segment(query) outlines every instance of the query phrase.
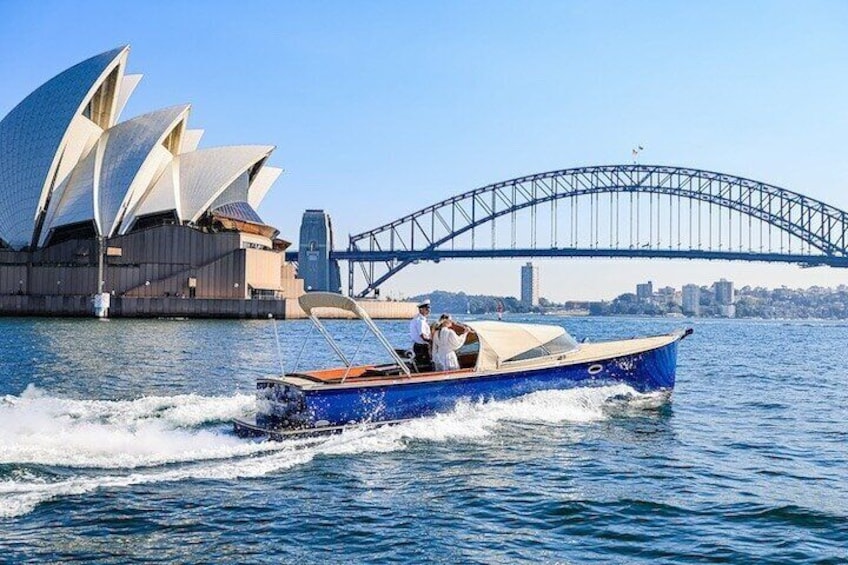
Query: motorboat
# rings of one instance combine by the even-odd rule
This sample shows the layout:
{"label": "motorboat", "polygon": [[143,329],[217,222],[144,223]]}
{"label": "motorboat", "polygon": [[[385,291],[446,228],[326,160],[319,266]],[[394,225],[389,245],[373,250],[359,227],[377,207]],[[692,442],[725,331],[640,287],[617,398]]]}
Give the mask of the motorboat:
{"label": "motorboat", "polygon": [[[473,321],[465,323],[469,331],[465,344],[457,353],[460,368],[449,371],[438,371],[417,365],[411,352],[395,348],[356,301],[339,294],[312,292],[299,298],[299,305],[343,364],[334,368],[286,372],[257,379],[255,421],[234,420],[234,429],[239,436],[262,436],[277,439],[300,435],[343,431],[348,426],[383,425],[452,410],[460,400],[485,401],[505,400],[537,391],[626,384],[639,392],[670,396],[674,388],[678,343],[692,332],[690,328],[663,335],[593,343],[579,343],[561,326],[493,321]],[[387,354],[385,363],[353,364],[321,321],[319,313],[334,309],[333,316],[346,315],[360,319]]]}

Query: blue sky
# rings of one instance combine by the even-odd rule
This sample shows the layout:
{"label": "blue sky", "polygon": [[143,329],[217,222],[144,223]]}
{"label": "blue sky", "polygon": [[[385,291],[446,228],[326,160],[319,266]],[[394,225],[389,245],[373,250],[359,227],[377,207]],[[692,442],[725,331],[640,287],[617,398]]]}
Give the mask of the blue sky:
{"label": "blue sky", "polygon": [[[348,236],[460,192],[521,175],[574,166],[629,162],[632,146],[643,144],[642,162],[703,168],[757,179],[800,192],[848,210],[848,3],[844,2],[296,2],[86,2],[2,0],[0,4],[0,110],[2,116],[42,82],[80,60],[124,43],[132,46],[128,70],[146,75],[123,115],[127,117],[182,102],[193,103],[190,126],[207,130],[201,146],[270,142],[278,147],[270,162],[287,170],[258,211],[295,243],[302,211],[307,208],[325,208],[332,214],[340,247]],[[760,264],[582,259],[539,261],[542,295],[555,299],[612,297],[649,278],[659,285],[708,284],[724,276],[740,285],[796,286],[848,284],[848,272]],[[436,288],[514,295],[519,292],[519,261],[464,261],[414,266],[388,283],[384,293],[408,295]]]}

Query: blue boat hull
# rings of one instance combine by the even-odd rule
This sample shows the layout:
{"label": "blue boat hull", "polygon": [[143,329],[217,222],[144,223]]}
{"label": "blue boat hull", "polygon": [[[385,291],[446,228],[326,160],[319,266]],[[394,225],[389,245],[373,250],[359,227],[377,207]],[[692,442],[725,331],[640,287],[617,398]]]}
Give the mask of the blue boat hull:
{"label": "blue boat hull", "polygon": [[599,386],[626,384],[640,392],[670,391],[674,388],[678,340],[674,340],[666,345],[634,354],[583,363],[483,373],[467,373],[448,378],[426,380],[397,378],[389,382],[302,388],[273,379],[260,379],[257,392],[258,406],[256,426],[266,429],[309,429],[367,423],[403,420],[451,410],[460,400],[485,401],[508,399],[539,391],[567,389],[582,386]]}

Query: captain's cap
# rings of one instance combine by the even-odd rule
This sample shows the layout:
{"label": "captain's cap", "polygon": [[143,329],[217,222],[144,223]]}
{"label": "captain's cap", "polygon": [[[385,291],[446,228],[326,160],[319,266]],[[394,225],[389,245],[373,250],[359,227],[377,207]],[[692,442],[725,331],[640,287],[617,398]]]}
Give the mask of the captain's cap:
{"label": "captain's cap", "polygon": [[418,304],[418,308],[430,308],[430,301],[429,299],[425,299],[425,300]]}

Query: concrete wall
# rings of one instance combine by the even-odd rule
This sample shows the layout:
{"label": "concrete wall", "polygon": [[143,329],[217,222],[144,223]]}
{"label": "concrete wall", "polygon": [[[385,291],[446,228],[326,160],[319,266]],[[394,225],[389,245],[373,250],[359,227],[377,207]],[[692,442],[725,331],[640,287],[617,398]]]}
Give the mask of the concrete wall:
{"label": "concrete wall", "polygon": [[294,265],[290,263],[283,263],[281,267],[281,283],[282,287],[281,292],[281,297],[289,299],[295,299],[305,293],[304,283],[303,279],[295,278],[297,273]]}
{"label": "concrete wall", "polygon": [[0,294],[13,294],[26,292],[28,278],[26,265],[9,265],[7,266],[0,266]]}
{"label": "concrete wall", "polygon": [[[133,297],[112,297],[109,317],[137,317],[236,318],[265,319],[270,314],[279,319],[300,319],[306,317],[295,299],[278,300],[196,299],[172,297],[131,298]],[[30,316],[83,317],[92,316],[92,297],[76,296],[35,296],[1,295],[0,300],[0,316]],[[418,312],[415,303],[364,300],[359,302],[371,317],[377,319],[410,319]],[[340,311],[336,316],[326,317],[352,318],[352,316]]]}
{"label": "concrete wall", "polygon": [[258,289],[278,291],[282,290],[281,282],[283,258],[283,254],[271,251],[256,249],[245,249],[246,255],[246,280],[247,286]]}
{"label": "concrete wall", "polygon": [[[194,279],[195,298],[236,299],[250,298],[250,287],[272,292],[286,292],[285,296],[295,298],[302,294],[302,286],[294,282],[295,273],[291,267],[285,268],[283,249],[258,249],[241,245],[258,245],[257,241],[262,240],[270,247],[274,243],[258,236],[246,239],[238,232],[206,233],[184,226],[169,225],[154,227],[110,239],[104,245],[121,253],[109,255],[104,259],[104,291],[120,296],[144,298],[191,295],[189,279]],[[98,291],[98,246],[95,240],[72,240],[28,253],[22,252],[0,251],[0,294],[54,295],[59,296],[77,295],[87,297]],[[290,282],[281,280],[282,276],[290,277]]]}
{"label": "concrete wall", "polygon": [[[265,319],[270,314],[279,319],[285,319],[286,302],[282,300],[235,300],[192,299],[162,296],[150,298],[112,297],[108,316],[116,318],[127,317],[176,317],[199,318],[254,318]],[[92,316],[92,297],[72,296],[0,296],[0,315],[13,316],[25,316],[88,317]]]}

